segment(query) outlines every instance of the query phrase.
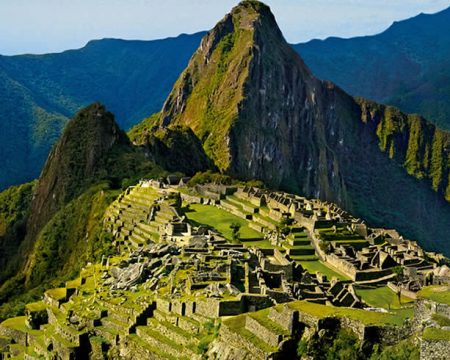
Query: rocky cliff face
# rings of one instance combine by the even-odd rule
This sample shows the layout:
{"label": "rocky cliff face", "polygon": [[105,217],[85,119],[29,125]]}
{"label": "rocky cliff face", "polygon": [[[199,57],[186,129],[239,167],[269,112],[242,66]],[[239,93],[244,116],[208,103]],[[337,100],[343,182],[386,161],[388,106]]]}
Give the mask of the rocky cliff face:
{"label": "rocky cliff face", "polygon": [[206,152],[221,170],[237,177],[261,179],[269,185],[335,202],[375,224],[396,227],[407,235],[422,240],[428,247],[450,252],[447,235],[450,229],[450,205],[445,200],[449,193],[449,135],[438,130],[421,118],[404,115],[393,109],[362,100],[355,100],[331,83],[320,81],[313,76],[301,59],[286,43],[268,7],[257,1],[243,1],[212,30],[205,37],[169,96],[161,112],[160,123],[161,127],[189,126],[202,142]]}

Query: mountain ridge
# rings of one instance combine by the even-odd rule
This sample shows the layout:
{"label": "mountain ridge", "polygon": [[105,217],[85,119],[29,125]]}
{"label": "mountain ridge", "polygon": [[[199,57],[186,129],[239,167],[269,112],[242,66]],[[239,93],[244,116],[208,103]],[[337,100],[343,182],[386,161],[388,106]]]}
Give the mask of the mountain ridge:
{"label": "mountain ridge", "polygon": [[[153,41],[112,39],[94,40],[81,49],[46,55],[0,56],[0,135],[0,141],[5,145],[0,150],[0,156],[5,159],[0,170],[0,188],[32,180],[37,177],[53,143],[57,140],[69,118],[82,107],[97,100],[103,102],[115,113],[120,125],[127,129],[152,113],[159,111],[175,80],[186,64],[205,33],[200,33]],[[336,61],[336,48],[332,41],[343,41],[330,38],[319,51],[307,50],[308,44],[292,45],[319,78],[330,79],[353,95],[359,95],[396,106],[408,112],[419,113],[447,129],[450,98],[446,78],[450,65],[448,61],[435,61],[431,70],[421,77],[417,78],[420,68],[408,58],[408,53],[397,55],[398,48],[390,45],[388,54],[378,44],[368,58],[360,54],[353,60],[343,65]],[[433,25],[436,17],[443,18],[439,27],[445,31],[449,9],[437,14],[428,14],[395,23],[395,27],[401,28],[413,20],[417,22],[427,21],[422,27],[429,33],[435,31],[441,39],[438,43],[419,37],[412,49],[432,48],[433,56],[425,53],[420,58],[429,62],[431,57],[441,59],[443,55],[435,56],[450,46],[444,41],[446,32]],[[46,63],[48,57],[54,59],[65,58],[65,66],[61,67],[57,62],[48,69],[40,63]],[[346,47],[343,56],[351,57],[358,48]],[[349,42],[363,43],[372,37],[378,39],[379,35],[358,38]],[[89,55],[95,47],[102,48],[95,56]],[[162,52],[163,61],[154,54],[157,49]],[[34,79],[35,72],[39,75],[30,87],[28,78]],[[391,43],[397,38],[393,36],[385,40]],[[119,66],[113,65],[118,61],[129,66]],[[77,70],[77,63],[82,65],[84,71]],[[5,73],[5,59],[10,71]],[[63,79],[61,84],[55,81],[55,77]],[[110,69],[114,69],[115,76],[111,78]],[[17,78],[17,74],[25,78],[25,82]],[[413,38],[419,31],[410,31]],[[324,42],[318,40],[309,44]],[[396,83],[404,84],[399,88]],[[22,112],[19,108],[28,109]]]}
{"label": "mountain ridge", "polygon": [[387,29],[379,34],[345,39],[343,38],[331,37],[324,40],[312,40],[303,44],[292,45],[302,56],[319,78],[331,80],[353,95],[360,96],[399,107],[405,112],[418,113],[431,120],[442,128],[449,129],[450,92],[445,83],[450,64],[447,59],[450,53],[449,23],[450,7],[434,14],[423,14],[404,20],[395,22]]}
{"label": "mountain ridge", "polygon": [[66,123],[80,109],[95,101],[100,101],[114,112],[120,126],[127,129],[150,114],[159,110],[174,81],[187,63],[192,53],[200,41],[202,33],[155,41],[95,41],[79,50],[70,50],[57,54],[16,56],[10,57],[0,56],[0,141],[5,145],[0,148],[0,157],[4,159],[0,171],[0,189],[34,179],[38,176],[52,146],[61,134]]}
{"label": "mountain ridge", "polygon": [[[431,243],[437,241],[448,252],[446,236],[449,226],[450,204],[444,200],[450,188],[448,158],[449,136],[421,118],[402,114],[398,110],[368,101],[356,100],[330,82],[317,80],[300,58],[284,40],[268,7],[256,1],[244,1],[207,34],[185,70],[177,81],[161,111],[160,126],[167,127],[181,125],[190,127],[201,141],[206,152],[220,170],[235,177],[262,180],[269,186],[335,202],[349,210],[378,224],[384,223],[399,228],[409,236]],[[386,198],[386,191],[393,181],[401,185],[391,199]],[[433,214],[422,211],[420,203],[436,203]],[[429,229],[430,222],[437,226],[432,235]],[[388,173],[392,180],[382,176]]]}

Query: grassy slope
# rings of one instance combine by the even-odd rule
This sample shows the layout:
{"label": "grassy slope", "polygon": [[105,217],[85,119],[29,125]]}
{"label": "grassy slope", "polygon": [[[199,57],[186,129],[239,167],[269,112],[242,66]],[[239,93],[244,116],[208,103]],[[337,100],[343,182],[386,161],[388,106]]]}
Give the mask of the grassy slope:
{"label": "grassy slope", "polygon": [[359,296],[368,304],[374,307],[379,307],[389,309],[399,309],[404,305],[413,301],[412,299],[402,296],[401,299],[401,304],[399,303],[397,295],[393,291],[384,285],[383,287],[372,289],[357,289],[356,291]]}
{"label": "grassy slope", "polygon": [[429,299],[436,302],[450,305],[450,287],[448,286],[427,286],[429,287],[424,287],[418,294],[418,296],[424,298]]}
{"label": "grassy slope", "polygon": [[300,263],[308,272],[313,273],[320,272],[325,275],[331,280],[334,277],[344,280],[348,280],[349,279],[345,276],[331,269],[325,264],[320,261],[300,261]]}
{"label": "grassy slope", "polygon": [[[211,53],[206,54],[206,50],[198,50],[192,58],[187,68],[177,81],[162,111],[161,118],[163,122],[171,118],[171,124],[177,124],[188,125],[202,141],[207,155],[214,159],[219,169],[224,170],[229,167],[230,155],[227,140],[229,132],[238,115],[238,106],[244,97],[244,84],[247,79],[254,33],[251,27],[244,28],[239,23],[245,21],[249,23],[255,19],[256,13],[251,11],[243,15],[245,9],[241,9],[241,13],[233,13],[222,20],[208,36],[203,43],[214,43],[219,39],[213,48]],[[182,112],[178,108],[178,97],[181,92],[187,97],[186,105]],[[205,56],[209,59],[205,65]]]}
{"label": "grassy slope", "polygon": [[289,303],[289,307],[312,315],[320,318],[329,316],[342,317],[348,317],[348,318],[360,321],[367,325],[382,325],[386,324],[397,325],[401,325],[406,318],[412,314],[408,313],[387,313],[373,312],[357,309],[339,307],[335,307],[301,301]]}
{"label": "grassy slope", "polygon": [[9,257],[7,267],[12,263],[19,267],[0,288],[0,302],[9,301],[2,305],[0,315],[23,311],[23,303],[33,299],[35,295],[42,293],[43,287],[49,285],[58,286],[61,281],[74,276],[86,262],[99,259],[103,253],[107,253],[108,238],[104,237],[101,232],[103,214],[106,208],[120,192],[122,185],[137,182],[140,177],[153,177],[166,174],[163,169],[146,159],[142,153],[130,145],[125,134],[119,130],[112,117],[100,104],[94,104],[81,112],[69,124],[62,138],[54,150],[46,165],[36,190],[27,227],[27,233],[21,247],[19,262]]}
{"label": "grassy slope", "polygon": [[213,227],[217,230],[222,233],[223,236],[229,240],[232,240],[232,231],[230,228],[230,224],[235,223],[241,224],[240,233],[242,239],[250,238],[252,239],[257,238],[261,238],[261,234],[258,232],[248,227],[248,221],[238,217],[226,211],[213,206],[202,205],[198,204],[192,204],[189,211],[186,214],[190,220],[200,224],[205,224]]}

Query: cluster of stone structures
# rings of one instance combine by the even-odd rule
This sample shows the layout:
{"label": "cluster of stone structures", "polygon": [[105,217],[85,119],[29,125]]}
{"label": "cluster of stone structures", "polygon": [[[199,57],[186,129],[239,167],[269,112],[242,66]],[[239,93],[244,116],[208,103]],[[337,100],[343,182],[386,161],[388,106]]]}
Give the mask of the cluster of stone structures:
{"label": "cluster of stone structures", "polygon": [[[403,338],[411,333],[407,328],[394,329],[390,326],[368,326],[359,320],[317,316],[291,304],[331,307],[362,308],[366,306],[355,291],[354,284],[383,283],[394,277],[391,269],[400,264],[405,271],[404,281],[394,283],[400,289],[417,281],[420,286],[430,282],[448,283],[448,274],[434,262],[424,258],[425,254],[416,244],[392,236],[393,232],[372,229],[333,205],[288,194],[246,187],[203,185],[190,189],[178,188],[178,180],[172,177],[166,181],[141,181],[139,185],[127,189],[108,209],[104,218],[104,229],[112,234],[117,255],[103,259],[101,264],[87,266],[78,279],[67,283],[65,287],[46,291],[43,301],[28,305],[27,316],[6,320],[0,327],[0,346],[5,357],[22,356],[27,359],[48,358],[75,359],[98,358],[200,359],[206,349],[201,345],[215,334],[218,338],[208,347],[208,356],[219,359],[264,358],[280,359],[295,354],[295,344],[308,327],[313,333],[329,326],[348,327],[357,333],[361,340],[382,341]],[[218,207],[246,220],[251,228],[260,233],[260,237],[252,240],[269,242],[270,247],[259,247],[253,242],[249,246],[244,240],[231,242],[211,227],[190,223],[185,210],[189,204],[205,204]],[[324,274],[307,272],[300,263],[318,258],[329,263],[353,280],[328,279]],[[229,317],[217,330],[223,316]],[[365,273],[377,274],[369,277],[361,277]]]}
{"label": "cluster of stone structures", "polygon": [[[283,246],[290,257],[295,259],[297,255],[316,255],[333,268],[344,274],[358,284],[385,284],[398,278],[398,273],[393,269],[402,268],[401,284],[396,284],[404,293],[416,292],[424,285],[449,283],[448,271],[439,266],[445,257],[439,254],[425,252],[416,242],[405,239],[393,230],[369,228],[362,220],[353,217],[335,205],[315,199],[311,200],[291,194],[263,190],[250,187],[235,188],[209,185],[196,187],[196,191],[207,198],[214,200],[216,205],[223,207],[237,215],[253,221],[250,225],[261,232],[266,232],[277,229],[271,221],[279,222],[285,219],[292,219],[298,228],[302,228],[308,235],[306,246],[292,250],[290,246],[301,243],[293,228],[289,235],[278,234],[275,238],[270,237],[274,244]],[[240,205],[226,195],[231,193],[237,198],[246,201],[248,205]]]}

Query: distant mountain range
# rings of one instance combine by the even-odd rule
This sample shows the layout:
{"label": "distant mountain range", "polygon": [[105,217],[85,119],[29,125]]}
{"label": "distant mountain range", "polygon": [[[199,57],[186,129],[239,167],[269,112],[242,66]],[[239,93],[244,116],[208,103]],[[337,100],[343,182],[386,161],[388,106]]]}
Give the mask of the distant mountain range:
{"label": "distant mountain range", "polygon": [[[0,160],[0,189],[37,178],[52,145],[60,135],[65,124],[80,108],[94,101],[101,101],[114,113],[120,126],[127,129],[153,113],[159,111],[175,80],[185,66],[205,32],[168,39],[152,41],[131,41],[107,39],[89,42],[84,48],[56,54],[40,55],[0,56]],[[361,96],[400,107],[403,111],[420,113],[443,128],[450,128],[450,54],[450,8],[434,15],[420,15],[414,18],[396,23],[382,34],[345,40],[336,38],[293,45],[317,77],[331,80],[351,94]]]}
{"label": "distant mountain range", "polygon": [[127,129],[149,115],[160,110],[162,104],[176,79],[197,47],[204,33],[191,35],[180,35],[179,37],[153,41],[130,41],[107,39],[90,42],[80,50],[72,50],[57,54],[40,55],[0,56],[0,189],[37,178],[52,146],[59,137],[66,122],[81,108],[95,101],[100,101],[115,113],[118,123],[122,128]]}
{"label": "distant mountain range", "polygon": [[450,129],[450,8],[435,14],[421,14],[413,18],[395,23],[381,34],[370,36],[347,39],[331,38],[324,40],[314,40],[307,43],[294,45],[315,75],[322,79],[329,79],[354,96],[360,96],[399,107],[405,112],[419,113],[443,128]]}

